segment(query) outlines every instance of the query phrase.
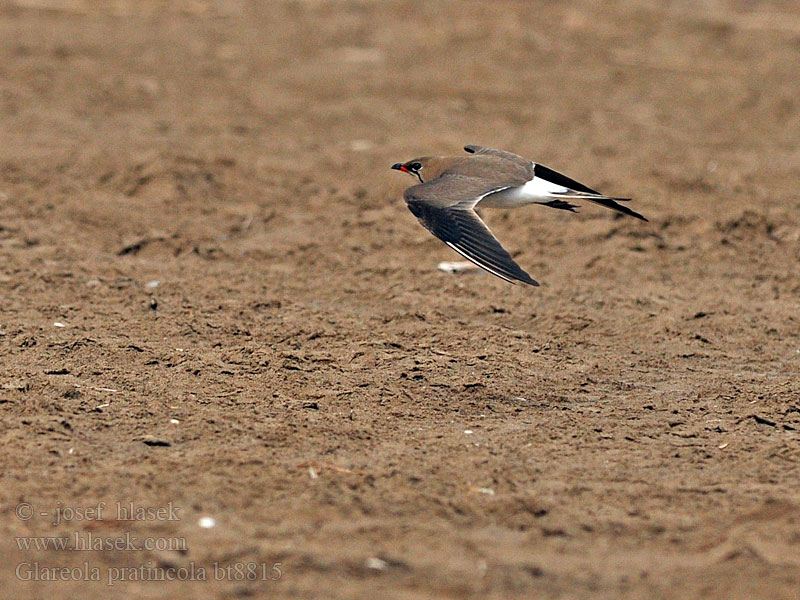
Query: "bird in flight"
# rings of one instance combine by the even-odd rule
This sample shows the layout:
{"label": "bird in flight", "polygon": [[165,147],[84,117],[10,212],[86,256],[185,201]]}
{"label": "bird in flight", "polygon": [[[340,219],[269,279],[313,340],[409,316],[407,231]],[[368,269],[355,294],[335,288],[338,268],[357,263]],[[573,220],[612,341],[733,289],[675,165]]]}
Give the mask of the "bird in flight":
{"label": "bird in flight", "polygon": [[578,205],[570,204],[569,200],[586,200],[645,221],[645,217],[620,203],[630,199],[606,196],[570,178],[544,166],[507,151],[474,145],[469,145],[464,148],[469,155],[456,157],[422,157],[395,164],[390,168],[412,175],[420,182],[404,191],[404,199],[409,209],[426,229],[462,256],[494,275],[511,283],[518,281],[534,286],[540,285],[519,266],[502,246],[476,212],[476,207],[512,208],[534,203],[573,212]]}

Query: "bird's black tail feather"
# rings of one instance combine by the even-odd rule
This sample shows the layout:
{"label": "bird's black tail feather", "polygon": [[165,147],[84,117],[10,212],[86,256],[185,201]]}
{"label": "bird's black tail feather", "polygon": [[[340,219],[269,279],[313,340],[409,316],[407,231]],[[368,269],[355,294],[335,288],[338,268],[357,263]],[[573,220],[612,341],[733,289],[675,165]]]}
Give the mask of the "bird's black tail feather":
{"label": "bird's black tail feather", "polygon": [[644,216],[632,210],[626,206],[619,204],[618,201],[628,201],[628,198],[613,198],[601,196],[593,197],[590,195],[586,195],[585,199],[605,207],[625,214],[644,221],[649,221]]}

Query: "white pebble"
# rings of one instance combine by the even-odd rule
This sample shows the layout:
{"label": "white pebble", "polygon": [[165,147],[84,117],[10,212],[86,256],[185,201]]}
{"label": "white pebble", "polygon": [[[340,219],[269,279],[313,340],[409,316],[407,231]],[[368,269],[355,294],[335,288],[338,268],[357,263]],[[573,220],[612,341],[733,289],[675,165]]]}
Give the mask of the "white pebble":
{"label": "white pebble", "polygon": [[440,262],[437,267],[438,270],[450,273],[458,273],[468,271],[475,270],[479,267],[470,262],[464,261],[458,261],[454,262]]}
{"label": "white pebble", "polygon": [[379,570],[381,571],[386,570],[388,566],[387,562],[377,557],[371,557],[366,560],[366,564],[367,568],[375,570]]}

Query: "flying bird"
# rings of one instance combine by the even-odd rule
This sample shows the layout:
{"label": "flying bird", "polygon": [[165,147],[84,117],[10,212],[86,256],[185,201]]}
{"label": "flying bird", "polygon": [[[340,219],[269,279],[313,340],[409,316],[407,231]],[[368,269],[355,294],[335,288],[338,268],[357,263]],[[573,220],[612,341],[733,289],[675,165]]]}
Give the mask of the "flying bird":
{"label": "flying bird", "polygon": [[510,152],[469,144],[463,148],[470,156],[446,157],[422,157],[395,164],[390,168],[413,175],[420,183],[405,190],[404,199],[409,209],[426,229],[462,256],[494,275],[511,283],[518,281],[534,286],[540,285],[519,266],[502,246],[476,212],[476,207],[511,208],[532,204],[538,204],[573,212],[577,207],[568,200],[586,200],[647,222],[642,215],[619,203],[630,199],[606,196],[554,170]]}

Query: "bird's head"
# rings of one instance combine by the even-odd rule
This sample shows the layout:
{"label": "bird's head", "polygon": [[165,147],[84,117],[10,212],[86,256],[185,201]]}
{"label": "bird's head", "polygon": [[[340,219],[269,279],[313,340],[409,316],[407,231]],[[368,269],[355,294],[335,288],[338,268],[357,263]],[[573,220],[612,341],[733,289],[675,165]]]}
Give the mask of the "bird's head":
{"label": "bird's head", "polygon": [[[420,157],[408,161],[404,163],[396,163],[390,168],[407,173],[418,178],[421,184],[425,181],[422,176],[426,174],[425,169],[431,159],[428,157]],[[431,179],[431,177],[427,177],[427,179]]]}

